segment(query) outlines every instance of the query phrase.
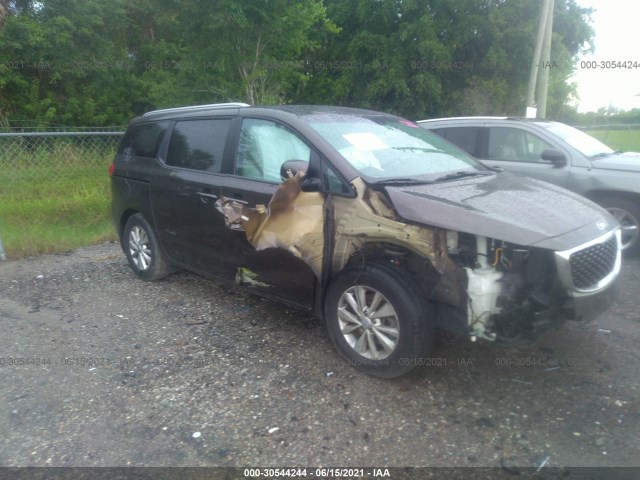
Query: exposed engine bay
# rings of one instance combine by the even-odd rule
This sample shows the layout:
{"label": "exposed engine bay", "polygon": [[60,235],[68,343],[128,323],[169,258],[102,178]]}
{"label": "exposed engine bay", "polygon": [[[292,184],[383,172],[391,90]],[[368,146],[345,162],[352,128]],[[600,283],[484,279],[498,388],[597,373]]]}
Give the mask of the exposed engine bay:
{"label": "exposed engine bay", "polygon": [[484,237],[449,231],[447,235],[449,255],[459,267],[465,269],[467,280],[466,294],[468,298],[467,317],[471,337],[506,342],[533,340],[538,330],[544,330],[551,325],[551,309],[558,309],[563,300],[564,291],[557,282],[557,275],[553,252],[547,250],[520,246]]}

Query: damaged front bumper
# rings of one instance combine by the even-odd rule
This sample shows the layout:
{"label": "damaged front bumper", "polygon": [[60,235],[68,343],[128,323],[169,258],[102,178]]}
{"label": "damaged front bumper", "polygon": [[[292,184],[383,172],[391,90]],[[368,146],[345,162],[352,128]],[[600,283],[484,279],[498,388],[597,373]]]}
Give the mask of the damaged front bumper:
{"label": "damaged front bumper", "polygon": [[548,302],[537,302],[533,299],[524,306],[508,311],[503,311],[490,317],[497,335],[495,340],[500,343],[518,343],[535,340],[543,333],[552,328],[558,328],[567,320],[586,322],[593,320],[605,312],[613,303],[617,297],[619,272],[621,268],[621,237],[619,229],[615,229],[589,242],[565,251],[554,252],[555,265],[558,281],[554,294],[547,297]]}
{"label": "damaged front bumper", "polygon": [[618,282],[614,280],[604,289],[594,294],[565,298],[564,302],[542,309],[528,308],[523,307],[512,311],[492,315],[490,319],[496,336],[491,339],[497,344],[511,346],[531,343],[535,341],[548,331],[558,329],[567,321],[577,321],[583,323],[591,321],[603,314],[614,302],[617,297],[618,289]]}

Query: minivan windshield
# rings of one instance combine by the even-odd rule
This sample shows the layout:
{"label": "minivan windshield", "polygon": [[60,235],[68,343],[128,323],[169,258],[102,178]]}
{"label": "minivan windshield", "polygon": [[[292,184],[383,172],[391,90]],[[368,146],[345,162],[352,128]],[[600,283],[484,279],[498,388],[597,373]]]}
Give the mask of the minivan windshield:
{"label": "minivan windshield", "polygon": [[600,156],[604,156],[615,153],[614,150],[598,140],[580,130],[562,123],[549,123],[542,126],[559,137],[582,154],[589,158]]}
{"label": "minivan windshield", "polygon": [[414,178],[418,176],[425,180],[435,180],[444,173],[466,171],[485,171],[486,169],[468,155],[434,134],[407,120],[385,116],[324,115],[314,114],[305,119],[311,127],[333,146],[351,165],[366,176],[376,179],[405,178]]}

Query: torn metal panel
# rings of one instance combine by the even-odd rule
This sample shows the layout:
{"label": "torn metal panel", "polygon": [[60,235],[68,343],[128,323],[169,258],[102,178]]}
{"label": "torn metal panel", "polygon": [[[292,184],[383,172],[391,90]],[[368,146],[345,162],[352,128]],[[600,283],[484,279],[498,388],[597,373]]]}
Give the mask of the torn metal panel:
{"label": "torn metal panel", "polygon": [[323,195],[317,192],[302,192],[300,185],[303,174],[298,173],[281,184],[266,208],[259,204],[254,210],[230,199],[222,198],[219,202],[218,210],[224,214],[229,228],[243,230],[250,244],[257,250],[264,250],[270,248],[284,248],[307,263],[319,279],[322,269],[322,257],[324,244],[323,235]]}
{"label": "torn metal panel", "polygon": [[426,259],[441,277],[431,293],[432,297],[456,306],[466,306],[465,277],[464,272],[452,261],[447,252],[447,235],[444,229],[422,227],[402,222],[392,208],[383,194],[368,188],[361,178],[351,181],[358,193],[356,200],[340,197],[335,197],[336,239],[332,267],[334,272],[340,271],[354,254],[364,248],[367,243],[395,244],[414,252]]}
{"label": "torn metal panel", "polygon": [[251,219],[244,212],[244,206],[233,199],[223,196],[216,201],[215,206],[218,211],[224,215],[226,226],[231,229],[238,230],[244,230],[243,222],[247,222]]}
{"label": "torn metal panel", "polygon": [[[272,248],[283,248],[304,261],[319,279],[323,277],[323,254],[331,257],[325,264],[333,274],[343,269],[351,257],[367,245],[377,243],[400,246],[425,258],[441,277],[432,293],[440,299],[454,305],[462,305],[466,301],[460,279],[461,271],[448,256],[446,231],[436,228],[427,228],[402,222],[382,192],[368,188],[362,179],[357,178],[352,182],[357,192],[357,198],[334,196],[325,197],[319,193],[302,192],[300,184],[304,174],[299,173],[282,183],[272,198],[267,209],[262,206],[252,209],[224,197],[219,202],[218,208],[225,216],[230,228],[244,230],[248,241],[257,250]],[[324,254],[325,240],[325,211],[332,213],[334,224],[328,237],[333,239],[333,245]]]}
{"label": "torn metal panel", "polygon": [[399,220],[394,208],[383,194],[370,188],[365,188],[363,195],[363,199],[371,208],[376,215],[395,220]]}
{"label": "torn metal panel", "polygon": [[446,243],[446,234],[444,230],[421,227],[396,220],[397,215],[380,199],[384,197],[378,192],[371,192],[359,177],[352,182],[358,192],[357,199],[351,199],[339,197],[335,197],[336,219],[336,245],[333,263],[334,270],[338,271],[343,268],[350,256],[367,242],[381,242],[400,245],[425,257],[431,262],[438,272],[442,273],[445,269],[445,265],[452,260],[448,259]]}

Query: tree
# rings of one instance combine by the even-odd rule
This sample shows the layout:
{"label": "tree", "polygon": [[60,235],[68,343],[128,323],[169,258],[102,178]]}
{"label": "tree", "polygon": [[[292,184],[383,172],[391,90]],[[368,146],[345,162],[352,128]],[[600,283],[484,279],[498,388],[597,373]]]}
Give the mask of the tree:
{"label": "tree", "polygon": [[132,114],[130,108],[131,83],[126,68],[126,51],[116,41],[126,25],[123,0],[114,0],[108,3],[98,0],[49,0],[38,4],[38,9],[30,2],[16,2],[16,14],[9,16],[0,34],[2,64],[11,68],[0,73],[0,112],[25,120],[46,123],[102,125],[121,122]]}
{"label": "tree", "polygon": [[[295,96],[298,101],[322,101],[383,109],[411,117],[494,114],[523,115],[529,69],[532,58],[539,4],[528,0],[408,0],[400,2],[392,0],[331,0],[327,2],[329,15],[341,29],[340,34],[330,39],[329,44],[314,61],[314,65],[324,67],[310,72],[310,79],[305,90]],[[557,62],[552,66],[549,109],[552,114],[563,109],[573,90],[565,82],[571,75],[577,54],[589,47],[593,32],[588,23],[589,10],[578,7],[574,0],[557,0],[553,55]]]}
{"label": "tree", "polygon": [[[384,110],[414,118],[464,114],[522,115],[540,2],[515,0],[135,0],[0,0],[0,122],[22,120],[45,124],[90,125],[123,124],[131,117],[154,108],[225,101],[244,101],[252,104],[295,103],[340,104]],[[567,84],[578,53],[589,48],[593,32],[588,23],[590,10],[578,7],[575,0],[556,0],[548,109],[550,116],[572,114],[566,102],[575,95],[575,88]]]}

